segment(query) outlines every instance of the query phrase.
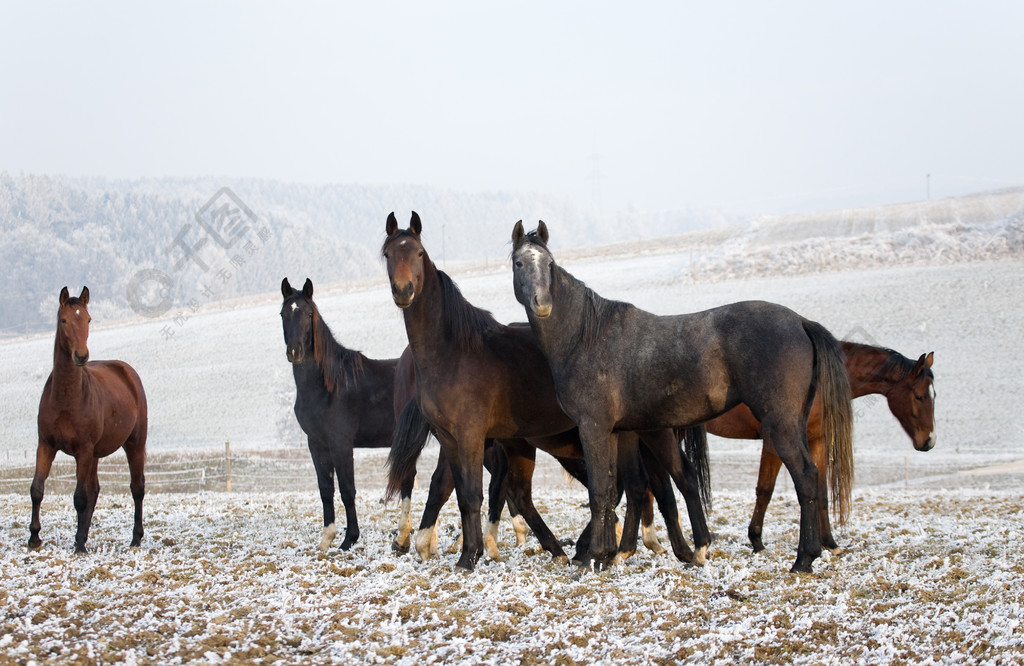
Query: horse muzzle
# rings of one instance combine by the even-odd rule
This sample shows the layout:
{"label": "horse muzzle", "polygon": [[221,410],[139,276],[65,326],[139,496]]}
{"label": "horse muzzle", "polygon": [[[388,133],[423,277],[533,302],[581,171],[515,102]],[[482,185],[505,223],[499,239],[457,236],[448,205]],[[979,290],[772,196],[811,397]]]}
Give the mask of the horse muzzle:
{"label": "horse muzzle", "polygon": [[936,436],[934,432],[931,432],[925,441],[919,444],[915,441],[915,447],[918,451],[925,452],[929,451],[935,446],[936,442]]}
{"label": "horse muzzle", "polygon": [[90,356],[87,350],[84,354],[80,354],[75,350],[72,354],[72,358],[75,365],[81,367],[86,365]]}
{"label": "horse muzzle", "polygon": [[294,364],[302,363],[303,358],[303,352],[301,348],[297,348],[287,347],[287,357],[289,361]]}
{"label": "horse muzzle", "polygon": [[402,286],[392,283],[392,295],[396,306],[402,309],[408,308],[414,300],[415,294],[413,283],[409,282]]}
{"label": "horse muzzle", "polygon": [[550,296],[545,294],[546,295],[534,295],[531,301],[531,308],[535,316],[542,319],[547,317],[551,314],[552,308],[552,302]]}

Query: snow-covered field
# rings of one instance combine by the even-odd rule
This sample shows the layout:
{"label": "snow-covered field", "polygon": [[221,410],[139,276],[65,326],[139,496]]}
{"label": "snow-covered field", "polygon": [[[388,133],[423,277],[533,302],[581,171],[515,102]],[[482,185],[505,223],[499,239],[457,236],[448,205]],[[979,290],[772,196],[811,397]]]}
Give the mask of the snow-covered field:
{"label": "snow-covered field", "polygon": [[[766,519],[767,553],[751,555],[745,541],[759,444],[714,439],[711,477],[717,494],[710,522],[717,535],[708,566],[698,570],[643,552],[617,571],[580,574],[550,562],[531,539],[524,552],[506,542],[504,563],[482,563],[473,574],[453,573],[454,553],[428,564],[388,551],[397,510],[380,505],[382,452],[357,452],[357,469],[362,537],[353,552],[317,552],[319,505],[315,492],[151,494],[146,499],[147,535],[139,551],[129,551],[130,501],[126,488],[107,484],[101,493],[87,557],[72,557],[73,509],[68,495],[49,494],[43,506],[43,550],[27,552],[28,491],[0,496],[0,653],[15,660],[180,661],[284,657],[290,661],[506,662],[847,661],[953,662],[1024,659],[1024,560],[1019,536],[1024,528],[1024,429],[1016,417],[1024,387],[1020,332],[1024,323],[1024,214],[1018,210],[999,223],[923,222],[876,230],[825,225],[814,239],[769,220],[747,229],[710,231],[613,247],[560,251],[557,221],[548,221],[556,258],[601,293],[661,313],[687,312],[750,297],[780,302],[829,327],[837,336],[895,348],[909,356],[935,351],[937,447],[929,453],[915,453],[880,397],[855,402],[856,489],[853,521],[838,534],[848,553],[818,562],[813,576],[788,575],[796,540],[796,505],[784,480]],[[94,358],[123,358],[137,367],[150,395],[150,455],[182,451],[251,451],[303,446],[291,409],[294,391],[278,320],[279,295],[203,309],[187,318],[94,324],[89,345]],[[52,335],[0,342],[0,463],[11,468],[32,461],[37,398],[52,361]],[[404,345],[404,327],[386,289],[383,268],[379,284],[331,285],[328,276],[313,276],[320,308],[339,340],[374,357],[396,356]],[[450,267],[467,297],[507,322],[525,319],[512,294],[508,266]],[[583,527],[585,493],[546,467],[537,488],[538,506],[557,534],[570,539]],[[453,540],[456,515],[451,505],[444,515],[442,545]],[[431,249],[432,222],[425,216],[425,243]],[[423,488],[414,495],[414,514],[422,507]]]}

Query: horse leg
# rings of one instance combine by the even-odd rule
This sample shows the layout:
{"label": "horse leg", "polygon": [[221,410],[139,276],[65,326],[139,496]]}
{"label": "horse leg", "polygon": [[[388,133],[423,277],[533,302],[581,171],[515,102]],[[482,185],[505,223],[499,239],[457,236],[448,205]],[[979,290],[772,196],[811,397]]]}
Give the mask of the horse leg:
{"label": "horse leg", "polygon": [[618,563],[623,563],[637,551],[637,539],[646,485],[646,481],[640,462],[636,436],[632,433],[620,435],[618,449],[618,480],[619,494],[625,493],[627,500],[626,515],[615,560]]}
{"label": "horse leg", "polygon": [[[698,562],[695,554],[689,546],[682,532],[680,517],[672,486],[672,480],[664,467],[647,447],[641,447],[639,451],[640,458],[647,473],[648,481],[647,493],[651,494],[656,499],[665,523],[673,553],[679,561],[691,564],[704,564],[704,559]],[[700,505],[699,498],[695,498],[696,506]],[[706,551],[700,554],[706,558]],[[703,519],[703,510],[699,514]]]}
{"label": "horse leg", "polygon": [[[670,429],[642,432],[641,440],[647,450],[643,455],[648,472],[654,474],[652,480],[664,479],[651,486],[663,515],[675,555],[682,561],[699,565],[705,564],[711,538],[698,488],[697,474],[688,458],[681,452],[678,440]],[[678,518],[670,520],[669,515],[679,512],[677,507],[674,512],[675,500],[669,488],[660,487],[668,484],[664,472],[672,479],[683,496],[691,526],[694,545],[692,552],[681,533],[673,535],[673,531],[678,524]]]}
{"label": "horse leg", "polygon": [[138,440],[132,441],[125,446],[125,450],[130,474],[130,489],[134,503],[134,525],[130,547],[139,547],[144,533],[143,524],[143,501],[145,494],[145,481],[144,468],[146,455],[145,450],[145,440],[143,439],[140,444]]}
{"label": "horse leg", "polygon": [[411,494],[415,483],[416,475],[414,469],[402,482],[400,489],[400,511],[398,528],[398,532],[392,544],[392,551],[399,553],[406,553],[410,550],[412,525],[411,516]]}
{"label": "horse leg", "polygon": [[27,547],[34,550],[40,548],[41,544],[39,533],[41,528],[40,519],[40,508],[44,493],[45,482],[50,472],[57,449],[42,441],[38,442],[34,476],[30,489],[32,508],[30,528],[30,536]]}
{"label": "horse leg", "polygon": [[772,446],[789,471],[793,480],[800,506],[800,536],[796,560],[791,568],[791,572],[811,573],[813,562],[821,554],[820,525],[818,510],[818,471],[808,452],[805,423],[769,419],[768,424],[762,419],[762,431],[766,445]]}
{"label": "horse leg", "polygon": [[589,551],[582,563],[590,563],[597,569],[606,568],[612,564],[618,549],[615,531],[616,520],[615,507],[618,498],[617,487],[617,459],[618,435],[612,432],[610,427],[602,426],[589,416],[577,420],[580,425],[580,438],[583,445],[587,466],[588,492],[591,510],[591,538]]}
{"label": "horse leg", "polygon": [[484,465],[490,475],[488,487],[488,523],[483,535],[485,552],[490,559],[497,561],[502,560],[497,544],[499,522],[505,505],[509,503],[510,511],[514,511],[514,505],[508,498],[509,468],[508,459],[503,446],[498,441],[486,446],[484,456]]}
{"label": "horse leg", "polygon": [[649,486],[645,491],[643,497],[643,503],[641,509],[641,527],[642,541],[647,548],[657,555],[664,554],[666,550],[661,543],[656,530],[653,524],[654,516],[653,512],[654,496]]}
{"label": "horse leg", "polygon": [[348,551],[358,539],[360,534],[356,506],[356,491],[354,477],[354,469],[353,450],[351,444],[347,444],[340,447],[335,456],[334,463],[339,490],[346,516],[346,525],[345,534],[340,550]]}
{"label": "horse leg", "polygon": [[823,547],[837,554],[841,550],[836,542],[832,533],[829,516],[828,493],[828,458],[823,436],[818,432],[808,437],[809,452],[818,472],[818,507],[821,541]]}
{"label": "horse leg", "polygon": [[415,545],[417,553],[422,561],[427,561],[438,554],[437,522],[441,510],[455,489],[453,474],[443,447],[439,453],[437,463],[431,479],[420,525],[415,538]]}
{"label": "horse leg", "polygon": [[76,459],[76,487],[73,497],[78,519],[78,525],[75,538],[75,553],[87,553],[86,543],[100,488],[98,478],[98,459],[91,455],[84,454]]}
{"label": "horse leg", "polygon": [[748,538],[755,553],[765,550],[762,540],[763,524],[765,513],[773,495],[778,474],[782,466],[782,462],[771,446],[763,442],[756,491],[756,499],[754,508],[748,528]]}
{"label": "horse leg", "polygon": [[316,474],[319,492],[322,504],[323,520],[323,528],[321,540],[317,548],[323,552],[327,552],[337,533],[335,524],[334,491],[334,474],[328,449],[322,443],[308,436],[308,445]]}
{"label": "horse leg", "polygon": [[536,451],[531,445],[523,445],[506,448],[509,468],[509,492],[513,502],[520,511],[523,518],[532,530],[544,550],[548,551],[556,561],[567,562],[568,558],[557,539],[543,520],[532,501],[532,479],[535,467],[535,459]]}
{"label": "horse leg", "polygon": [[460,510],[463,538],[462,553],[456,566],[467,571],[472,571],[483,552],[483,541],[481,523],[483,455],[485,444],[485,438],[482,433],[475,433],[471,431],[462,433],[455,444],[458,455],[453,457],[451,466],[455,484],[456,495]]}

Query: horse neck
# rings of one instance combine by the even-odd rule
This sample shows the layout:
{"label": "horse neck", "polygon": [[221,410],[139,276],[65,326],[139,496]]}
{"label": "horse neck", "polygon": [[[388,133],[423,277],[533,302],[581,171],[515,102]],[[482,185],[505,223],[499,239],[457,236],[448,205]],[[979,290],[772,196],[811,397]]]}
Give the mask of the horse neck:
{"label": "horse neck", "polygon": [[853,399],[870,394],[886,394],[898,382],[896,378],[884,375],[881,370],[886,361],[895,353],[890,350],[874,346],[842,341],[841,345],[846,357],[846,367],[850,382]]}
{"label": "horse neck", "polygon": [[425,264],[423,286],[421,291],[403,312],[409,344],[418,368],[425,367],[426,362],[447,356],[447,346],[443,320],[444,306],[443,300],[444,296],[438,273],[431,261]]}
{"label": "horse neck", "polygon": [[78,366],[73,362],[71,352],[66,345],[62,343],[60,332],[58,331],[55,338],[53,369],[51,375],[51,395],[58,399],[64,404],[75,404],[81,398],[88,375],[84,366]]}
{"label": "horse neck", "polygon": [[[551,286],[553,306],[550,315],[543,320],[535,318],[532,312],[528,314],[541,347],[547,357],[560,362],[579,353],[578,347],[583,335],[583,318],[580,314],[581,308],[586,307],[587,294],[588,290],[585,284],[560,267],[556,267]],[[595,294],[594,298],[601,298]]]}

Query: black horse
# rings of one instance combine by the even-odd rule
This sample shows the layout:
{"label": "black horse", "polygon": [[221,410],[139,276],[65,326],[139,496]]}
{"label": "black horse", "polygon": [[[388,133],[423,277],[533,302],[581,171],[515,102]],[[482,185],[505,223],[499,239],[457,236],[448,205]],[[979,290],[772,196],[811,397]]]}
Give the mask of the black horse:
{"label": "black horse", "polygon": [[[284,299],[281,316],[288,361],[292,364],[296,388],[295,415],[302,430],[306,433],[322,502],[324,528],[319,548],[326,552],[336,535],[334,497],[335,475],[346,514],[345,536],[341,548],[346,551],[358,540],[359,530],[355,502],[353,448],[384,448],[390,446],[397,413],[409,403],[414,393],[412,359],[407,349],[401,359],[374,360],[337,342],[313,300],[313,284],[308,278],[301,291],[293,289],[285,277],[281,286]],[[402,503],[399,531],[392,548],[407,552],[411,525],[409,509],[415,469],[399,482]],[[421,447],[428,436],[426,427],[408,429],[409,436],[422,438]]]}
{"label": "black horse", "polygon": [[[587,463],[594,533],[593,556],[597,566],[607,565],[614,553],[613,518],[617,431],[698,425],[744,402],[761,423],[764,442],[773,447],[792,475],[801,508],[800,542],[793,572],[810,572],[822,548],[817,508],[818,472],[808,452],[807,420],[816,392],[820,392],[825,438],[830,447],[831,471],[840,497],[848,497],[852,479],[852,424],[851,393],[839,344],[825,328],[779,305],[761,302],[739,303],[689,315],[657,316],[629,304],[604,299],[556,264],[547,246],[548,232],[542,221],[535,232],[526,233],[520,220],[512,232],[514,292],[527,314],[552,371],[559,404],[579,426]],[[694,530],[695,548],[705,543]]]}

